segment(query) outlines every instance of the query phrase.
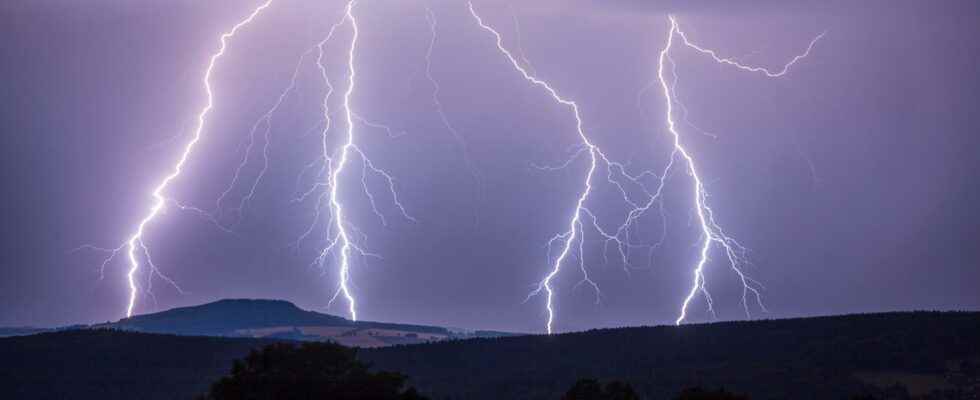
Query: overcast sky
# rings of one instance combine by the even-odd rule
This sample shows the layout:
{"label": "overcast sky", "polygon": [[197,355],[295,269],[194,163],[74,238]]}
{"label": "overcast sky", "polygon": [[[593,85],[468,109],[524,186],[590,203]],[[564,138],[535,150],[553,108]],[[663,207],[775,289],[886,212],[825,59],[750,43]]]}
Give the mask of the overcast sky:
{"label": "overcast sky", "polygon": [[[751,251],[748,273],[763,285],[768,314],[752,309],[755,319],[895,310],[980,308],[980,210],[980,158],[978,154],[980,45],[975,2],[830,2],[819,7],[764,1],[738,6],[629,1],[509,2],[474,2],[487,23],[499,29],[509,50],[522,48],[535,73],[581,107],[586,134],[608,155],[636,172],[663,169],[671,150],[662,95],[655,86],[657,54],[664,46],[672,12],[693,40],[747,63],[777,69],[820,33],[828,33],[785,77],[773,79],[723,66],[685,47],[672,50],[678,76],[676,94],[689,111],[679,129],[701,172],[717,222]],[[377,175],[366,180],[388,225],[381,225],[361,187],[358,161],[342,181],[341,194],[350,220],[366,235],[365,248],[384,257],[355,260],[352,279],[361,319],[533,332],[544,330],[544,297],[525,298],[549,269],[546,241],[566,228],[588,168],[584,158],[557,172],[532,168],[563,163],[579,144],[572,113],[522,77],[495,48],[493,38],[475,24],[463,2],[429,2],[438,23],[431,70],[447,117],[466,143],[467,153],[439,119],[425,72],[425,53],[430,40],[424,2],[363,0],[355,10],[361,33],[356,60],[359,81],[351,103],[358,116],[392,127],[397,137],[360,123],[355,130],[360,148],[395,178],[399,198],[416,223],[400,217]],[[0,4],[0,174],[4,197],[0,211],[0,325],[55,325],[97,322],[122,318],[128,297],[125,260],[119,257],[99,272],[104,253],[71,250],[84,244],[115,248],[126,240],[151,204],[150,192],[181,152],[205,99],[200,77],[221,33],[250,13],[258,1],[17,1]],[[346,316],[343,302],[325,308],[339,281],[335,263],[310,266],[325,241],[325,216],[298,250],[289,247],[313,221],[316,196],[298,204],[291,199],[314,183],[313,175],[297,176],[318,154],[324,87],[312,57],[301,64],[295,89],[271,118],[269,168],[233,234],[226,234],[198,215],[170,208],[149,226],[146,241],[159,269],[179,284],[182,294],[159,278],[153,281],[155,297],[139,296],[135,311],[144,313],[231,297],[287,299],[307,309]],[[214,72],[215,106],[184,172],[167,190],[167,197],[211,212],[235,171],[251,127],[287,87],[299,59],[341,16],[342,2],[279,0],[230,41]],[[699,243],[689,176],[677,169],[665,186],[665,220],[652,212],[637,224],[636,241],[651,243],[667,232],[655,253],[634,254],[629,272],[613,257],[604,263],[598,233],[585,229],[585,265],[603,293],[597,305],[573,257],[555,280],[558,331],[610,326],[673,323],[690,285]],[[740,282],[715,251],[705,271],[719,319],[742,319]],[[612,186],[600,184],[587,204],[605,227],[615,226],[627,208]],[[343,26],[325,48],[324,62],[338,90],[344,89],[350,31]],[[243,180],[226,201],[222,224],[235,222],[229,211],[258,172],[262,158],[255,157],[243,171]],[[691,304],[691,321],[711,321],[703,297]],[[344,133],[338,118],[331,139]]]}

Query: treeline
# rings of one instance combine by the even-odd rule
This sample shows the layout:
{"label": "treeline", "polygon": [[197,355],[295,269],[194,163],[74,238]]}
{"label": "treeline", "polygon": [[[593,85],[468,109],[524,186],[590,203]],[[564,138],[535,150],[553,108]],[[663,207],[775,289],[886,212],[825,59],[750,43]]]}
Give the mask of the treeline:
{"label": "treeline", "polygon": [[[200,396],[195,400],[275,400],[298,399],[366,400],[430,400],[406,384],[407,377],[399,373],[386,371],[371,371],[366,364],[356,358],[357,350],[332,343],[275,343],[252,351],[243,359],[235,360],[229,374],[212,383],[207,393]],[[559,400],[642,400],[629,383],[616,380],[604,383],[591,379],[579,379]],[[749,400],[748,396],[731,393],[723,389],[713,390],[704,390],[700,388],[689,388],[672,398],[678,400]]]}
{"label": "treeline", "polygon": [[[877,388],[860,379],[859,372],[878,371],[912,373],[946,380],[950,366],[961,360],[980,360],[980,313],[946,312],[910,312],[762,321],[734,322],[674,327],[647,327],[597,330],[571,334],[470,340],[366,350],[360,356],[380,369],[399,371],[411,377],[411,383],[422,391],[451,399],[556,399],[580,377],[628,381],[643,398],[668,399],[687,387],[725,388],[761,399],[846,399],[859,394],[899,398],[887,388]],[[970,385],[969,376],[962,382],[949,384]]]}
{"label": "treeline", "polygon": [[265,340],[210,337],[193,337],[158,334],[145,334],[105,329],[87,329],[83,330],[52,332],[20,337],[0,338],[0,398],[7,400],[81,399],[118,400],[142,399],[149,400],[189,399],[207,389],[209,384],[228,373],[233,360],[245,356],[250,350],[274,342]]}
{"label": "treeline", "polygon": [[[290,376],[333,368],[325,360],[338,359],[357,383],[354,387],[388,388],[384,393],[411,399],[461,399],[624,400],[643,399],[723,400],[757,399],[851,399],[859,395],[881,400],[910,399],[908,389],[900,385],[872,386],[863,375],[880,372],[929,378],[942,384],[942,389],[918,396],[925,399],[980,399],[980,313],[942,313],[922,312],[665,327],[610,329],[560,335],[480,339],[356,351],[338,347],[314,348],[312,356],[296,355],[301,361]],[[215,382],[255,382],[257,365],[275,365],[275,360],[288,360],[299,344],[282,345],[282,341],[148,334],[96,329],[0,338],[0,399],[190,399],[214,389]],[[280,351],[254,350],[275,344]]]}

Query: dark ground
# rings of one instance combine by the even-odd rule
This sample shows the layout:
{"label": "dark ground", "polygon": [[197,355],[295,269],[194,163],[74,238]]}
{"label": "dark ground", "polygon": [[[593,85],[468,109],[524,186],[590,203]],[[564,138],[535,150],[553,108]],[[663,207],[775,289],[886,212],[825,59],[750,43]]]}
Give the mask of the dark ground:
{"label": "dark ground", "polygon": [[[915,312],[659,327],[608,329],[551,336],[529,336],[465,340],[360,351],[360,358],[373,363],[376,369],[402,372],[410,376],[410,383],[435,399],[556,399],[580,377],[629,381],[646,399],[668,398],[690,386],[717,387],[751,395],[753,399],[846,399],[860,393],[898,399],[910,392],[923,398],[976,399],[980,388],[980,313]],[[270,342],[261,340],[163,335],[101,330],[77,330],[0,339],[0,386],[3,399],[187,399],[204,391],[209,383],[229,370],[232,359],[244,356],[250,349]],[[903,383],[905,387],[887,389],[895,383]]]}

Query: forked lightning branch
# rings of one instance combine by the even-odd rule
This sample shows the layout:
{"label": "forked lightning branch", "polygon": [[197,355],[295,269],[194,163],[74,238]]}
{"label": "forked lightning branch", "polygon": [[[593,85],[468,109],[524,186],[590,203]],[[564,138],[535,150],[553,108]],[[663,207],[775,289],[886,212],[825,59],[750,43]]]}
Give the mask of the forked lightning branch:
{"label": "forked lightning branch", "polygon": [[[377,204],[387,200],[407,221],[417,221],[398,197],[396,176],[379,167],[358,144],[359,128],[383,129],[391,133],[396,130],[363,117],[368,110],[354,110],[358,78],[358,50],[361,30],[372,28],[358,25],[359,0],[344,3],[340,20],[331,25],[325,37],[301,55],[288,86],[248,132],[246,152],[226,190],[218,197],[214,212],[183,204],[167,196],[167,188],[180,176],[207,129],[208,120],[216,102],[211,76],[236,34],[258,21],[275,0],[267,0],[219,37],[217,50],[211,55],[201,78],[206,103],[198,113],[192,135],[168,173],[153,188],[148,211],[136,224],[130,237],[116,248],[82,247],[108,252],[100,271],[118,256],[124,256],[128,267],[126,276],[129,292],[124,315],[132,316],[141,293],[152,296],[152,279],[160,278],[181,290],[173,280],[166,277],[154,262],[145,235],[167,206],[201,215],[225,231],[233,231],[237,223],[227,227],[219,222],[224,212],[231,212],[239,223],[270,163],[269,146],[272,117],[296,86],[299,67],[310,59],[315,63],[324,89],[321,105],[321,153],[301,172],[315,171],[316,183],[301,192],[295,201],[315,200],[314,219],[293,245],[297,245],[318,231],[323,233],[323,245],[313,263],[320,268],[334,267],[338,278],[329,302],[343,302],[352,321],[359,318],[352,270],[362,259],[381,256],[367,249],[367,235],[353,219],[348,198],[362,192],[375,216],[386,226],[386,217]],[[824,33],[813,38],[801,53],[776,69],[745,64],[691,40],[673,14],[667,17],[668,29],[657,59],[656,82],[662,96],[664,130],[669,136],[669,156],[662,169],[633,171],[625,164],[612,159],[596,145],[584,126],[579,99],[571,99],[535,72],[520,47],[516,54],[504,45],[504,38],[469,2],[466,6],[476,28],[487,34],[486,45],[500,54],[518,79],[541,90],[550,100],[564,107],[573,120],[579,146],[570,159],[558,165],[537,167],[546,172],[573,166],[577,160],[585,160],[587,165],[577,197],[569,200],[567,221],[547,243],[549,266],[526,300],[541,295],[544,299],[545,331],[553,334],[558,315],[555,280],[571,262],[581,276],[579,283],[593,289],[597,303],[603,295],[598,284],[590,276],[586,260],[586,235],[592,235],[604,245],[599,250],[606,259],[611,248],[628,273],[632,250],[654,248],[662,243],[637,243],[631,235],[649,211],[665,215],[663,196],[673,170],[681,170],[690,181],[689,201],[700,238],[685,295],[678,310],[676,325],[688,319],[692,302],[700,295],[709,313],[715,315],[714,301],[708,289],[707,280],[712,254],[720,254],[741,285],[741,306],[749,319],[753,309],[765,312],[761,285],[744,271],[747,250],[721,227],[710,204],[696,154],[685,143],[684,131],[676,121],[678,109],[686,109],[677,99],[675,52],[686,50],[705,56],[708,60],[740,71],[777,79],[786,76],[794,65],[808,57]],[[432,86],[433,109],[448,132],[453,136],[475,181],[480,176],[470,157],[468,146],[441,105],[439,94],[441,87],[431,72],[431,58],[437,35],[436,14],[426,6],[424,12],[431,36],[426,51],[426,77]],[[615,223],[602,222],[592,210],[594,193],[600,181],[620,196],[625,218]],[[325,65],[329,47],[344,47],[345,78],[341,88],[336,87]],[[261,172],[249,183],[240,174],[255,151],[261,154]],[[365,178],[369,175],[382,179],[388,192],[383,196],[372,192]],[[223,206],[239,184],[247,189],[228,211]],[[330,105],[334,95],[340,96],[340,117],[336,122]],[[343,184],[351,173],[361,174],[360,188]],[[327,135],[337,128],[342,130],[340,143],[330,143]],[[349,36],[347,43],[336,43],[335,34],[344,29]],[[260,151],[253,148],[260,139],[263,146]]]}

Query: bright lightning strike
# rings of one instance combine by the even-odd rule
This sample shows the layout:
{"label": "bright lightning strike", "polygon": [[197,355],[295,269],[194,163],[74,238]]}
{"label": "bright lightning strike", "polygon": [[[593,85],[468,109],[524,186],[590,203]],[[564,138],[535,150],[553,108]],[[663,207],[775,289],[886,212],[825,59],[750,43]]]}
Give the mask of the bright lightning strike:
{"label": "bright lightning strike", "polygon": [[[681,30],[674,17],[670,15],[671,27],[671,32],[679,36],[682,40],[684,45],[710,57],[716,62],[734,67],[744,71],[761,73],[770,78],[774,78],[784,76],[794,64],[808,56],[815,45],[827,32],[822,32],[811,40],[803,53],[795,56],[778,70],[773,70],[763,67],[746,65],[739,62],[734,58],[728,58],[719,56],[716,51],[698,45],[689,40],[686,34]],[[668,41],[668,48],[670,45],[669,41],[671,37]]]}
{"label": "bright lightning strike", "polygon": [[[322,154],[301,172],[298,183],[308,170],[321,165],[316,184],[295,200],[302,201],[319,188],[326,188],[318,197],[313,222],[297,241],[296,245],[315,230],[323,206],[329,210],[329,220],[326,225],[326,243],[314,262],[322,265],[330,255],[337,257],[339,284],[327,307],[340,297],[346,301],[351,319],[357,320],[357,301],[353,293],[351,270],[352,258],[378,256],[363,250],[367,235],[351,223],[342,195],[341,182],[354,156],[361,162],[361,186],[373,212],[386,227],[388,222],[369,187],[368,175],[385,181],[393,205],[406,220],[414,221],[398,198],[394,177],[371,161],[356,142],[355,124],[386,131],[391,138],[401,134],[385,125],[365,119],[353,110],[352,100],[357,82],[356,58],[360,33],[354,10],[358,0],[347,1],[342,19],[331,27],[326,37],[299,58],[288,85],[271,107],[253,124],[247,137],[244,155],[229,185],[217,200],[217,215],[165,197],[164,191],[181,173],[196,144],[201,140],[206,121],[214,105],[211,77],[216,64],[226,51],[228,41],[269,7],[273,0],[267,0],[220,37],[220,47],[210,58],[203,77],[207,103],[197,115],[196,128],[170,173],[163,178],[152,191],[153,203],[128,240],[116,248],[81,247],[110,253],[100,267],[100,274],[113,258],[125,249],[129,265],[127,277],[130,294],[126,312],[127,317],[132,315],[141,286],[136,279],[143,263],[148,270],[144,293],[152,298],[152,280],[155,275],[182,291],[173,280],[161,273],[152,259],[144,238],[148,226],[169,205],[204,216],[218,227],[227,231],[218,221],[224,201],[237,186],[257,142],[256,133],[262,132],[262,167],[234,209],[240,221],[269,165],[269,147],[273,116],[296,86],[300,67],[313,50],[317,50],[315,61],[326,88],[323,104]],[[469,2],[469,12],[481,29],[493,35],[497,49],[527,82],[542,89],[556,102],[572,111],[581,144],[569,160],[555,167],[538,167],[543,170],[563,169],[587,153],[590,161],[568,225],[547,242],[549,271],[527,297],[546,294],[547,332],[552,334],[556,311],[554,280],[569,259],[577,259],[583,279],[576,285],[587,284],[595,291],[597,303],[601,296],[598,285],[591,279],[585,262],[584,249],[586,224],[598,233],[604,243],[603,258],[607,258],[608,248],[614,244],[625,270],[629,273],[631,249],[639,247],[654,249],[661,243],[650,245],[633,244],[630,237],[633,225],[654,206],[665,217],[662,194],[676,162],[682,162],[693,182],[693,201],[701,236],[693,284],[683,302],[676,325],[687,319],[689,305],[699,292],[704,296],[709,311],[714,314],[713,300],[706,287],[705,268],[715,245],[725,253],[731,268],[742,282],[742,304],[747,317],[751,317],[748,299],[751,295],[764,312],[761,285],[743,272],[746,250],[716,223],[713,210],[707,204],[708,196],[691,152],[684,146],[674,113],[679,108],[685,124],[700,131],[687,117],[687,110],[676,96],[676,64],[671,56],[675,40],[720,64],[772,78],[782,77],[799,61],[807,57],[825,32],[811,40],[805,51],[777,69],[747,65],[691,41],[672,16],[665,46],[659,53],[656,83],[648,87],[660,86],[666,106],[666,126],[673,143],[668,162],[661,174],[644,171],[634,175],[623,164],[612,161],[586,136],[579,104],[562,96],[548,82],[538,77],[521,47],[519,22],[513,15],[518,38],[516,54],[507,49],[499,32],[484,21]],[[333,151],[328,143],[333,120],[329,102],[335,90],[324,62],[324,48],[339,27],[349,24],[352,32],[346,55],[347,84],[342,97],[342,109],[345,131],[340,144]],[[604,229],[587,204],[595,186],[595,174],[601,167],[606,169],[605,182],[617,191],[628,208],[625,221],[614,229]],[[431,72],[432,56],[437,38],[437,22],[434,13],[427,6],[425,15],[431,35],[425,55],[425,74],[433,88],[432,99],[441,122],[457,141],[470,171],[478,181],[479,176],[469,157],[466,142],[448,118],[440,99],[440,86]],[[648,188],[644,180],[655,177],[655,188]],[[667,63],[673,80],[668,82]],[[554,248],[561,249],[552,257]]]}
{"label": "bright lightning strike", "polygon": [[[315,264],[323,264],[331,253],[337,256],[339,279],[338,288],[328,303],[328,307],[341,296],[347,302],[349,314],[352,320],[357,320],[357,302],[352,290],[351,265],[353,256],[379,257],[364,250],[358,243],[358,239],[364,240],[367,236],[348,220],[347,211],[341,198],[341,180],[352,157],[356,155],[362,163],[361,174],[362,187],[375,214],[386,225],[386,219],[377,206],[375,197],[368,187],[366,176],[370,173],[383,179],[390,193],[393,205],[406,220],[415,221],[408,213],[398,197],[393,176],[373,163],[356,143],[355,122],[366,126],[386,130],[392,138],[397,136],[391,128],[365,119],[354,112],[352,104],[357,79],[356,58],[360,30],[354,11],[357,0],[351,0],[346,5],[343,19],[332,26],[326,38],[318,44],[318,55],[316,62],[327,90],[322,103],[326,127],[322,131],[322,153],[320,157],[326,172],[326,181],[315,186],[328,188],[318,201],[315,218],[319,218],[319,209],[325,200],[328,204],[330,218],[327,227],[328,240],[316,259]],[[323,62],[323,47],[332,37],[336,29],[346,23],[350,25],[351,37],[347,53],[347,86],[342,99],[344,121],[346,128],[343,140],[335,154],[329,151],[328,134],[332,123],[329,101],[334,90]],[[299,239],[301,240],[313,230],[313,224]],[[306,197],[309,191],[298,200]]]}
{"label": "bright lightning strike", "polygon": [[667,129],[673,140],[673,149],[669,163],[664,175],[673,165],[675,157],[679,155],[686,165],[693,182],[693,191],[694,206],[702,236],[699,252],[699,257],[694,270],[694,278],[692,286],[685,298],[675,324],[680,324],[687,318],[688,308],[696,294],[700,292],[705,299],[709,311],[714,313],[712,298],[706,287],[705,269],[713,244],[717,244],[724,252],[731,268],[738,276],[742,285],[742,305],[747,317],[751,317],[747,299],[752,294],[761,310],[766,311],[760,292],[761,286],[741,270],[745,260],[745,249],[716,223],[712,209],[707,204],[708,196],[701,178],[698,173],[695,161],[688,149],[684,147],[679,130],[674,119],[674,108],[677,103],[674,93],[674,85],[668,83],[666,72],[666,63],[674,64],[670,54],[675,37],[679,37],[684,45],[710,57],[717,63],[732,66],[744,71],[760,73],[770,78],[783,77],[796,62],[807,57],[816,43],[826,33],[822,33],[811,40],[804,53],[794,57],[780,69],[775,71],[762,67],[751,66],[740,63],[734,59],[719,57],[717,52],[693,43],[681,29],[673,16],[669,16],[670,26],[665,46],[659,53],[658,70],[658,78],[663,94],[666,107],[666,119]]}
{"label": "bright lightning strike", "polygon": [[144,241],[144,235],[148,226],[164,209],[168,202],[176,204],[179,209],[201,210],[180,205],[164,196],[164,192],[171,182],[181,175],[184,166],[202,136],[207,117],[214,105],[214,96],[211,84],[211,77],[217,61],[223,56],[227,48],[228,41],[237,34],[239,30],[251,23],[256,17],[271,5],[272,0],[268,0],[256,8],[244,19],[239,22],[231,29],[220,36],[220,48],[210,58],[202,80],[206,95],[206,104],[197,115],[197,123],[191,139],[185,146],[182,153],[173,167],[170,174],[164,177],[152,191],[153,203],[148,213],[140,221],[134,234],[121,246],[115,249],[108,249],[111,253],[102,266],[125,248],[130,267],[127,274],[127,278],[130,294],[126,311],[126,317],[132,316],[139,290],[136,280],[136,275],[140,269],[140,254],[152,273],[162,277],[167,281],[174,285],[172,280],[163,276],[155,266],[150,256],[149,250]]}
{"label": "bright lightning strike", "polygon": [[[555,306],[555,290],[552,285],[563,265],[569,258],[576,257],[582,276],[576,287],[587,284],[595,291],[597,304],[602,297],[597,283],[592,280],[585,263],[584,240],[586,223],[600,236],[605,245],[602,255],[608,263],[608,247],[614,245],[625,271],[629,274],[631,266],[629,252],[635,248],[655,248],[657,244],[651,245],[631,243],[629,226],[639,215],[659,200],[666,176],[661,176],[656,191],[652,193],[643,180],[657,175],[649,171],[642,171],[632,175],[623,164],[610,160],[585,134],[583,122],[578,104],[561,96],[550,84],[539,78],[530,69],[530,61],[521,53],[516,56],[502,45],[503,39],[499,32],[487,25],[469,3],[470,13],[481,28],[494,36],[497,50],[505,56],[511,65],[528,82],[545,90],[556,102],[569,108],[575,119],[577,133],[582,145],[568,160],[556,166],[537,166],[540,170],[551,171],[566,168],[576,159],[588,153],[590,163],[573,213],[565,230],[556,234],[547,242],[548,260],[552,263],[548,273],[528,295],[528,299],[541,293],[545,292],[547,317],[546,329],[549,334],[554,332]],[[629,208],[627,223],[613,231],[602,228],[595,214],[586,206],[593,191],[595,174],[601,166],[606,170],[605,183],[614,188]],[[634,196],[641,196],[647,199],[646,206],[634,201]],[[552,262],[551,252],[557,245],[560,250]]]}
{"label": "bright lightning strike", "polygon": [[343,98],[343,104],[347,127],[346,142],[342,145],[336,165],[331,167],[328,183],[330,189],[329,199],[336,231],[336,237],[323,252],[326,253],[339,242],[340,247],[339,252],[339,288],[334,297],[340,294],[344,296],[348,303],[349,312],[352,320],[357,321],[356,303],[350,289],[350,255],[353,245],[344,221],[343,208],[342,204],[338,197],[339,185],[338,179],[347,163],[349,155],[355,147],[354,142],[354,117],[351,108],[351,98],[354,92],[356,79],[355,56],[359,33],[357,21],[352,12],[356,1],[351,1],[346,5],[345,18],[351,25],[352,33],[348,56],[348,86]]}
{"label": "bright lightning strike", "polygon": [[[554,313],[552,280],[557,276],[561,269],[562,263],[568,258],[574,243],[578,238],[582,225],[581,220],[585,204],[592,190],[592,181],[599,157],[599,150],[589,139],[584,132],[582,119],[576,102],[564,98],[546,82],[529,73],[514,56],[511,52],[503,46],[500,33],[485,23],[475,10],[471,2],[468,9],[481,28],[494,35],[497,49],[507,58],[515,69],[529,82],[544,89],[556,102],[570,108],[575,118],[577,132],[589,155],[590,163],[584,184],[584,188],[576,202],[576,206],[566,231],[558,234],[549,241],[549,249],[551,244],[557,241],[561,241],[561,250],[555,259],[551,269],[530,296],[536,295],[544,290],[546,294],[546,308],[548,316],[546,328],[550,335],[553,331]],[[585,275],[584,279],[588,281],[592,287],[598,290],[598,286]]]}
{"label": "bright lightning strike", "polygon": [[[759,307],[765,311],[760,292],[762,286],[743,272],[747,250],[731,237],[716,223],[712,209],[707,204],[708,196],[692,155],[684,146],[674,116],[675,106],[681,110],[686,124],[700,131],[687,118],[686,108],[675,97],[676,80],[675,65],[669,54],[676,37],[680,37],[684,45],[709,56],[716,62],[750,72],[760,73],[771,78],[783,77],[795,63],[807,57],[823,33],[812,40],[804,53],[795,57],[780,69],[776,70],[742,64],[734,59],[721,57],[714,51],[694,43],[681,31],[674,18],[670,17],[671,27],[666,46],[660,53],[658,68],[658,84],[662,89],[667,108],[667,128],[673,139],[672,150],[667,164],[660,174],[646,171],[631,175],[624,165],[609,160],[585,133],[578,104],[560,96],[555,89],[529,69],[530,64],[522,52],[517,56],[503,46],[501,34],[482,20],[470,2],[469,11],[480,27],[494,36],[497,49],[528,82],[543,89],[558,103],[570,108],[575,118],[577,131],[582,145],[569,160],[557,166],[538,167],[543,170],[555,170],[567,167],[578,157],[588,154],[590,162],[583,186],[567,229],[557,234],[548,242],[549,256],[554,245],[560,246],[560,250],[554,259],[549,272],[530,294],[529,298],[542,292],[546,294],[547,332],[552,334],[555,314],[554,303],[555,291],[552,284],[567,259],[577,256],[583,278],[579,284],[587,283],[595,289],[598,301],[600,293],[597,284],[590,278],[584,262],[584,229],[586,222],[597,232],[605,243],[604,259],[610,245],[614,245],[625,270],[629,272],[631,250],[639,247],[646,248],[651,252],[659,246],[660,242],[650,245],[633,243],[630,237],[632,228],[645,213],[656,207],[662,219],[666,217],[662,198],[667,181],[678,161],[682,161],[693,181],[694,207],[702,236],[692,289],[685,298],[677,324],[686,318],[688,306],[699,291],[706,300],[710,312],[714,313],[713,302],[706,286],[704,272],[712,247],[716,245],[723,249],[731,268],[738,276],[743,286],[742,303],[746,315],[750,317],[748,298],[754,296]],[[629,209],[622,224],[612,230],[604,229],[586,204],[594,188],[594,174],[601,165],[607,169],[606,182],[616,189]],[[669,61],[674,80],[668,82],[666,65]],[[655,178],[653,186],[649,188],[645,182],[646,178]],[[636,202],[637,191],[644,200]],[[667,233],[663,231],[661,241]]]}
{"label": "bright lightning strike", "polygon": [[[585,205],[593,189],[593,179],[600,162],[609,169],[608,182],[622,189],[622,184],[613,179],[613,170],[619,170],[625,178],[637,184],[637,177],[627,175],[620,164],[611,162],[589,138],[585,133],[582,119],[578,104],[561,96],[549,83],[537,77],[524,66],[513,53],[503,46],[503,39],[499,32],[485,23],[475,10],[471,2],[468,9],[472,16],[480,27],[494,36],[497,50],[505,56],[515,70],[521,74],[526,81],[545,90],[554,101],[569,108],[572,112],[576,123],[576,130],[583,147],[568,161],[557,167],[546,167],[542,169],[559,169],[568,166],[572,160],[587,152],[590,161],[581,192],[575,203],[575,207],[566,230],[555,235],[548,241],[549,257],[550,261],[550,251],[556,244],[561,248],[552,264],[549,272],[529,295],[529,298],[544,292],[546,296],[546,304],[547,318],[546,329],[549,334],[553,332],[555,312],[554,305],[555,290],[552,286],[552,282],[561,270],[563,264],[576,250],[579,264],[583,277],[579,284],[587,284],[595,290],[598,302],[601,294],[598,286],[590,277],[586,268],[583,254],[584,232],[583,214],[589,216],[594,227],[606,240],[616,241],[621,247],[626,246],[617,238],[609,235],[599,227],[595,217]],[[629,198],[623,190],[624,199],[629,203]],[[578,249],[574,248],[577,241]]]}

